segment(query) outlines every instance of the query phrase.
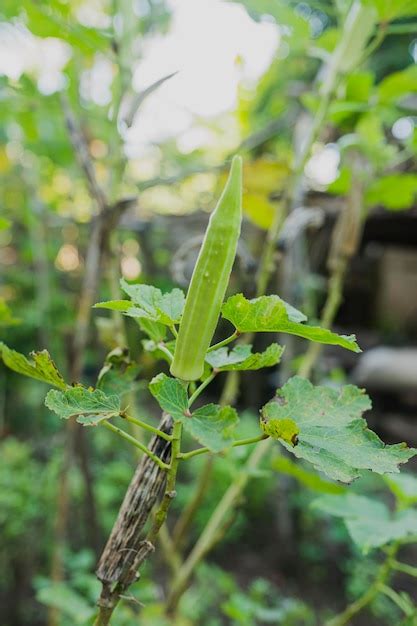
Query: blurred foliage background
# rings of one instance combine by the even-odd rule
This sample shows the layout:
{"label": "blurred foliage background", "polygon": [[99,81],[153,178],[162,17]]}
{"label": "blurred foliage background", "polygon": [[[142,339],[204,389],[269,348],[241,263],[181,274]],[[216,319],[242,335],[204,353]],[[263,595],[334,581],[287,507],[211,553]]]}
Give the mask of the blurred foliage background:
{"label": "blurred foliage background", "polygon": [[[94,302],[119,297],[119,277],[165,287],[187,285],[203,231],[232,153],[244,154],[244,230],[231,288],[253,296],[256,271],[266,238],[280,209],[290,174],[324,99],[321,90],[324,69],[343,34],[350,0],[247,0],[232,2],[192,0],[3,0],[0,7],[0,256],[0,337],[19,352],[47,348],[69,380],[94,384],[107,353],[127,344],[132,358],[129,392],[137,407],[151,417],[159,415],[146,390],[146,381],[161,368],[142,348],[140,331],[133,321],[91,310]],[[365,0],[375,11],[371,35],[361,51],[353,46],[347,53],[304,169],[298,200],[277,241],[270,289],[318,320],[337,261],[344,260],[340,289],[344,295],[335,323],[340,332],[356,332],[365,354],[360,358],[327,348],[310,372],[316,380],[336,385],[350,379],[367,386],[375,404],[369,421],[386,440],[417,443],[415,424],[417,401],[417,197],[417,3],[413,0]],[[65,428],[44,406],[44,386],[0,367],[0,621],[5,626],[89,624],[99,587],[92,572],[135,466],[136,458],[124,444],[115,446],[107,432],[82,433]],[[332,520],[310,502],[328,485],[279,456],[256,477],[223,542],[201,568],[182,602],[177,624],[314,625],[366,590],[379,562],[378,553],[365,556],[350,539],[342,520]],[[136,623],[141,601],[140,624],[169,624],[163,612],[165,559],[158,553],[134,593],[118,610],[114,626]],[[299,364],[306,345],[295,340],[288,343],[283,366],[242,380],[239,402],[248,434],[256,421],[257,410]],[[207,497],[200,505],[188,540],[192,544],[246,453],[238,450],[215,464]],[[381,595],[360,624],[383,624],[415,623],[413,614]],[[194,460],[174,505],[174,518],[188,504],[201,463]],[[389,504],[394,499],[382,480],[364,478],[355,487],[357,494],[377,494]],[[352,202],[356,208],[351,222],[340,231],[340,216]],[[407,582],[408,601],[413,606],[413,587]]]}

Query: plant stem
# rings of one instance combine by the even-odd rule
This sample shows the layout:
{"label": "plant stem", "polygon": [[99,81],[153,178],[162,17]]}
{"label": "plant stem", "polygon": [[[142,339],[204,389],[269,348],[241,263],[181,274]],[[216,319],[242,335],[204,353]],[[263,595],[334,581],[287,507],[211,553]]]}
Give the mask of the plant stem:
{"label": "plant stem", "polygon": [[365,593],[355,601],[348,605],[343,612],[326,622],[325,626],[344,626],[356,615],[372,602],[381,590],[381,586],[386,584],[389,580],[393,567],[395,556],[399,548],[399,544],[395,542],[388,547],[386,558],[380,567],[376,576],[373,582]]}
{"label": "plant stem", "polygon": [[173,359],[173,355],[172,354],[169,350],[163,343],[164,342],[161,342],[157,344],[159,349],[167,356],[170,363],[171,363]]}
{"label": "plant stem", "polygon": [[189,403],[188,404],[189,408],[191,407],[194,402],[209,384],[212,382],[216,375],[216,372],[212,372],[197,388],[194,392],[189,399]]}
{"label": "plant stem", "polygon": [[209,347],[208,352],[219,349],[220,348],[227,345],[239,337],[240,333],[236,330],[234,333],[225,339]]}
{"label": "plant stem", "polygon": [[180,556],[177,551],[174,544],[169,532],[166,524],[163,524],[160,529],[158,537],[162,550],[165,560],[169,566],[172,572],[173,576],[175,576],[180,568],[181,562]]}
{"label": "plant stem", "polygon": [[[340,306],[342,300],[343,286],[348,261],[346,258],[339,266],[332,275],[329,280],[327,297],[320,320],[319,325],[324,328],[330,328],[332,325]],[[306,378],[309,378],[316,362],[323,348],[322,344],[310,342],[299,369],[298,374]]]}
{"label": "plant stem", "polygon": [[172,441],[172,436],[167,434],[139,419],[124,413],[120,416],[127,421],[138,426],[151,433],[159,436],[167,441]]}
{"label": "plant stem", "polygon": [[161,527],[165,523],[169,507],[176,494],[175,488],[177,472],[180,459],[181,443],[182,426],[181,422],[174,422],[174,425],[172,435],[171,461],[168,471],[165,492],[159,508],[155,515],[151,528],[147,536],[147,541],[154,545]]}
{"label": "plant stem", "polygon": [[[253,437],[235,441],[231,447],[236,447],[241,446],[248,445],[259,442],[269,437],[265,434],[261,434]],[[181,453],[180,458],[184,460],[187,460],[195,456],[210,452],[209,448],[202,447],[196,449],[189,452]]]}
{"label": "plant stem", "polygon": [[270,442],[267,440],[257,446],[249,458],[245,466],[238,474],[236,478],[227,490],[220,501],[190,554],[181,567],[172,586],[167,600],[166,609],[168,614],[174,614],[178,603],[189,582],[195,567],[212,547],[220,530],[241,494],[251,475],[251,470],[256,467],[269,447]]}
{"label": "plant stem", "polygon": [[210,455],[205,463],[197,481],[197,485],[193,495],[186,506],[178,520],[174,528],[172,536],[172,540],[175,547],[180,550],[184,541],[187,532],[195,515],[198,510],[210,483],[214,461],[213,455]]}
{"label": "plant stem", "polygon": [[400,572],[407,574],[413,577],[417,577],[417,567],[397,561],[394,561],[392,565],[393,569]]}
{"label": "plant stem", "polygon": [[139,449],[144,453],[158,465],[161,469],[168,470],[170,469],[170,466],[165,463],[158,457],[154,454],[143,444],[137,440],[129,434],[123,430],[107,421],[104,421],[100,423],[106,428],[117,434],[130,443]]}
{"label": "plant stem", "polygon": [[404,605],[404,601],[398,593],[393,589],[387,585],[381,584],[379,587],[379,591],[389,598],[399,608],[408,616],[408,612]]}

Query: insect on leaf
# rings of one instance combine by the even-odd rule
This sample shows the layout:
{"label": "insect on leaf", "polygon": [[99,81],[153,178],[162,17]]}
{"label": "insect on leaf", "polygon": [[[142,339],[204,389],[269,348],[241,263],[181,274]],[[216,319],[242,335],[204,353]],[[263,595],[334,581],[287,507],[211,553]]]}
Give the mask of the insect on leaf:
{"label": "insect on leaf", "polygon": [[[368,429],[362,414],[371,407],[370,399],[362,390],[352,385],[348,385],[338,389],[322,386],[314,386],[305,379],[297,376],[290,379],[277,393],[277,399],[270,402],[263,407],[261,419],[267,422],[275,421],[275,425],[279,428],[284,420],[293,421],[299,430],[297,446],[287,442],[283,437],[279,438],[280,443],[297,457],[312,463],[316,469],[325,473],[331,478],[345,482],[349,482],[360,476],[362,470],[370,470],[380,474],[399,472],[398,465],[407,461],[416,454],[417,450],[408,447],[403,443],[392,445],[385,445],[374,432]],[[286,427],[291,425],[285,421]]]}

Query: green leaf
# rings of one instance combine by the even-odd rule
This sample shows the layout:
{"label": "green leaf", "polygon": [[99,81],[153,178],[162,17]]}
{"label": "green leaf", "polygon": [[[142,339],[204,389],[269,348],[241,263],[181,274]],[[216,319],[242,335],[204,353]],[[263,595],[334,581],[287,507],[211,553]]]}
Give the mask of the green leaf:
{"label": "green leaf", "polygon": [[370,72],[358,71],[349,74],[346,79],[346,100],[358,102],[368,102],[373,84],[374,80],[374,74]]}
{"label": "green leaf", "polygon": [[367,497],[349,493],[340,495],[325,495],[314,501],[314,507],[333,516],[342,518],[353,541],[365,552],[387,544],[395,540],[405,539],[409,534],[415,534],[417,522],[417,510],[408,510],[392,514],[384,503]]}
{"label": "green leaf", "polygon": [[125,312],[132,308],[133,306],[132,302],[128,300],[111,300],[113,301],[108,301],[96,303],[92,308],[100,308],[112,310],[121,312]]}
{"label": "green leaf", "polygon": [[167,332],[167,327],[163,324],[144,318],[138,318],[137,321],[142,331],[147,334],[149,338],[153,341],[157,343],[162,342],[166,338]]}
{"label": "green leaf", "polygon": [[417,88],[417,66],[412,65],[401,71],[391,73],[378,84],[377,90],[379,101],[384,104],[390,104],[394,103],[408,95],[416,94]]}
{"label": "green leaf", "polygon": [[299,429],[297,445],[293,445],[281,438],[280,442],[294,455],[312,463],[316,469],[325,473],[331,478],[345,482],[349,482],[360,476],[362,470],[370,470],[381,474],[399,471],[398,465],[405,462],[417,453],[414,449],[407,447],[404,443],[393,445],[385,445],[376,434],[368,429],[362,413],[371,407],[370,399],[362,390],[352,385],[345,386],[339,390],[322,386],[315,387],[305,379],[297,376],[290,379],[277,393],[277,398],[263,407],[261,420],[275,420],[290,419],[294,421]]}
{"label": "green leaf", "polygon": [[183,416],[181,420],[186,431],[200,443],[214,453],[219,452],[231,446],[233,442],[233,432],[239,420],[237,413],[231,406],[221,406],[214,404],[208,404],[194,411],[190,417]]}
{"label": "green leaf", "polygon": [[101,421],[110,419],[119,415],[121,410],[119,397],[115,395],[107,395],[99,389],[88,389],[82,386],[77,386],[62,392],[54,390],[49,391],[45,400],[45,405],[51,410],[58,414],[60,418],[65,419],[76,417],[76,421],[85,426],[95,426]]}
{"label": "green leaf", "polygon": [[373,6],[377,11],[380,22],[388,22],[402,17],[415,15],[417,12],[417,0],[365,0],[365,4]]}
{"label": "green leaf", "polygon": [[339,494],[345,492],[346,488],[340,484],[323,479],[319,474],[307,470],[298,462],[293,462],[290,458],[279,455],[272,461],[271,465],[273,469],[280,473],[293,477],[302,485],[313,491],[324,493]]}
{"label": "green leaf", "polygon": [[10,220],[6,219],[7,218],[0,217],[0,231],[8,229],[11,225],[11,224]]}
{"label": "green leaf", "polygon": [[163,411],[171,415],[174,420],[181,420],[185,415],[189,415],[187,391],[185,385],[181,383],[178,379],[172,378],[162,373],[160,373],[152,379],[149,385],[149,389],[158,402]]}
{"label": "green leaf", "polygon": [[2,342],[0,342],[0,354],[6,366],[18,373],[63,389],[67,388],[63,378],[59,372],[55,364],[46,350],[30,353],[31,360],[27,359],[24,355],[11,349]]}
{"label": "green leaf", "polygon": [[85,624],[96,612],[94,607],[90,606],[84,598],[73,590],[65,583],[55,583],[39,590],[36,595],[36,599],[44,605],[58,609],[68,617],[70,618],[73,624]]}
{"label": "green leaf", "polygon": [[402,210],[411,208],[414,204],[417,193],[417,174],[406,173],[402,174],[394,174],[383,176],[369,186],[365,195],[365,201],[368,206],[382,205],[391,210]]}
{"label": "green leaf", "polygon": [[233,440],[232,432],[238,421],[238,417],[236,411],[230,407],[223,407],[213,404],[206,405],[196,410],[191,413],[188,407],[188,398],[186,388],[179,380],[167,376],[161,373],[152,380],[149,386],[151,392],[157,400],[162,410],[168,413],[177,421],[181,421],[186,431],[194,438],[213,452],[218,452],[230,446]]}
{"label": "green leaf", "polygon": [[222,309],[222,316],[229,321],[241,332],[276,332],[292,334],[320,343],[332,345],[338,345],[355,352],[360,352],[354,335],[348,336],[338,335],[324,328],[305,325],[299,322],[306,319],[304,315],[283,301],[277,295],[265,296],[250,300],[246,299],[242,294],[237,294],[227,300]]}
{"label": "green leaf", "polygon": [[397,499],[403,504],[409,506],[417,502],[417,478],[415,475],[404,472],[394,475],[391,474],[384,476],[384,479],[390,489]]}
{"label": "green leaf", "polygon": [[132,317],[145,318],[170,326],[177,324],[180,320],[183,312],[185,301],[185,296],[182,290],[176,288],[169,292],[164,294],[158,289],[153,286],[141,284],[137,284],[131,285],[122,278],[121,283],[122,289],[131,297],[132,301],[136,306],[127,310],[126,314]]}
{"label": "green leaf", "polygon": [[252,353],[252,345],[238,345],[229,351],[227,347],[223,347],[208,353],[206,357],[206,362],[218,371],[243,370],[257,370],[266,367],[270,367],[276,365],[280,360],[284,348],[275,343],[269,346],[263,353]]}

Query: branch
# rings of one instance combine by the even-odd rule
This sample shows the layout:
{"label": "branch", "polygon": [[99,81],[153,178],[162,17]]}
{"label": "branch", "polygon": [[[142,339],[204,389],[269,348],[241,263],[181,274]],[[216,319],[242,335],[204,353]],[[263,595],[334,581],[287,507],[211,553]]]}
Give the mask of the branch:
{"label": "branch", "polygon": [[[94,626],[107,626],[120,597],[138,577],[137,570],[155,548],[149,538],[142,539],[141,534],[150,514],[160,495],[166,481],[168,473],[157,465],[148,456],[144,456],[139,463],[127,491],[111,533],[99,562],[96,573],[103,586],[101,595],[98,602],[99,612]],[[171,459],[171,442],[156,436],[150,441],[149,450],[166,465]],[[172,420],[171,416],[164,416],[158,429],[170,435],[172,429]],[[173,468],[173,460],[171,460],[170,476],[172,481]]]}

